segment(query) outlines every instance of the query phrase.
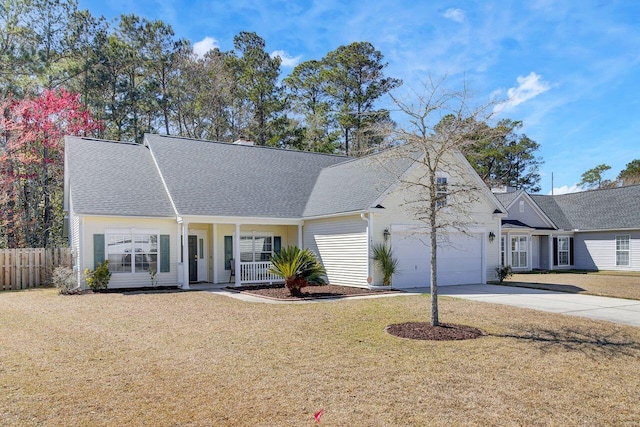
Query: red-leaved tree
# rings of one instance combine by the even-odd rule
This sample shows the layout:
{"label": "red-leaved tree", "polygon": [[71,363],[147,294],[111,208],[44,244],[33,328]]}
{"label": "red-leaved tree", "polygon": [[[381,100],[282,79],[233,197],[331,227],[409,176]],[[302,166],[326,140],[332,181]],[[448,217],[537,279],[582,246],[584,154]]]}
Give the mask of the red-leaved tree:
{"label": "red-leaved tree", "polygon": [[0,131],[2,135],[0,142],[0,247],[50,247],[62,242],[63,214],[62,210],[64,165],[63,140],[65,135],[88,136],[103,127],[102,123],[93,119],[90,113],[80,102],[79,95],[61,89],[44,91],[37,98],[17,100],[10,97],[0,102]]}

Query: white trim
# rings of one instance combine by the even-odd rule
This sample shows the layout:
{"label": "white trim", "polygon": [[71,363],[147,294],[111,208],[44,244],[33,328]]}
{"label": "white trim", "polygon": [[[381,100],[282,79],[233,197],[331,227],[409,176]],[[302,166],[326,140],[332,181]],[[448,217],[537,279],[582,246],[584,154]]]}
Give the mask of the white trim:
{"label": "white trim", "polygon": [[351,211],[338,213],[321,215],[308,217],[302,217],[303,221],[312,220],[324,219],[337,217],[350,216],[357,215],[369,212],[365,210],[357,210],[355,211]]}
{"label": "white trim", "polygon": [[77,261],[78,267],[78,279],[80,284],[83,289],[86,289],[86,284],[83,276],[85,268],[93,269],[93,266],[84,266],[85,258],[84,250],[85,229],[84,218],[78,217],[79,224],[78,249],[78,257]]}
{"label": "white trim", "polygon": [[301,224],[299,224],[297,228],[298,235],[297,238],[298,244],[298,248],[302,250],[303,248],[303,225]]}
{"label": "white trim", "polygon": [[510,264],[512,268],[517,269],[529,269],[531,264],[531,259],[530,261],[531,253],[531,240],[529,235],[523,234],[511,234],[509,240],[509,248],[510,258],[512,258],[513,247],[512,242],[514,238],[518,239],[518,249],[520,250],[514,251],[518,253],[518,264],[520,264],[520,253],[523,251],[520,247],[520,238],[525,238],[526,240],[525,248],[527,252],[527,256],[526,259],[527,265],[521,265],[515,266],[512,259]]}
{"label": "white trim", "polygon": [[241,278],[240,253],[240,238],[241,232],[240,227],[240,223],[235,223],[235,230],[233,234],[233,258],[235,262],[235,286],[240,286],[241,284],[240,278]]}
{"label": "white trim", "polygon": [[[630,234],[623,234],[614,236],[615,254],[615,267],[632,267],[631,249],[632,243],[632,239]],[[628,255],[628,264],[618,264],[618,252],[626,252]],[[618,250],[618,238],[623,238],[626,237],[628,244],[628,249],[624,250]]]}
{"label": "white trim", "polygon": [[183,278],[182,289],[190,289],[189,284],[189,263],[188,259],[189,255],[188,250],[188,230],[189,222],[183,220],[182,225],[182,251],[183,259],[182,257],[183,271]]}
{"label": "white trim", "polygon": [[[213,244],[212,242],[213,250],[212,260],[213,264],[213,283],[216,284],[218,283],[218,256],[217,233],[218,235],[217,226],[217,222],[212,225],[212,236]],[[224,240],[223,243],[224,245]]]}
{"label": "white trim", "polygon": [[614,229],[601,229],[585,230],[579,229],[569,230],[575,233],[586,233],[607,232],[629,232],[640,231],[640,228],[616,228]]}
{"label": "white trim", "polygon": [[[557,255],[558,262],[557,266],[561,267],[566,267],[572,265],[571,262],[570,256],[571,252],[571,237],[569,236],[557,236],[556,238],[558,243],[557,244],[557,251],[556,255]],[[566,239],[567,243],[567,250],[560,251],[560,239]],[[566,252],[567,256],[567,263],[565,264],[561,264],[560,261],[560,253],[562,252]]]}
{"label": "white trim", "polygon": [[127,215],[117,215],[94,213],[82,213],[80,214],[76,213],[76,216],[81,217],[85,217],[108,218],[117,218],[130,219],[128,220],[135,219],[143,219],[164,220],[173,220],[171,221],[178,219],[174,216],[149,216]]}

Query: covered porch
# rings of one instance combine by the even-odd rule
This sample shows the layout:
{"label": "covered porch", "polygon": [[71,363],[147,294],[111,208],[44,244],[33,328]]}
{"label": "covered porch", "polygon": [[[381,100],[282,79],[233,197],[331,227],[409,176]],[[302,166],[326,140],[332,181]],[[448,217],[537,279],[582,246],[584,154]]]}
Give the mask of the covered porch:
{"label": "covered porch", "polygon": [[186,290],[194,283],[225,284],[237,286],[260,283],[276,283],[284,281],[269,272],[271,257],[283,247],[293,245],[302,247],[302,221],[295,219],[247,218],[221,218],[183,217],[178,219],[177,232],[179,237],[177,248],[179,255],[178,271],[179,285]]}
{"label": "covered porch", "polygon": [[501,249],[501,265],[511,265],[514,272],[523,272],[537,270],[550,270],[569,269],[573,267],[573,238],[570,234],[557,230],[543,229],[530,227],[517,221],[510,221],[502,224]]}

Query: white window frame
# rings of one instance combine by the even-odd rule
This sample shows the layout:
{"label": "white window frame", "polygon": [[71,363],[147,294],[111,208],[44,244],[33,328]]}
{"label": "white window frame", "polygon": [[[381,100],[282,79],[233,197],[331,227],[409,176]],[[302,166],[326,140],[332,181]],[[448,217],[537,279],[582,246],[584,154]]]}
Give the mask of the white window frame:
{"label": "white window frame", "polygon": [[[566,236],[557,237],[557,266],[570,266],[570,237]],[[566,249],[562,249],[561,241],[566,242]],[[566,262],[562,259],[566,255]]]}
{"label": "white window frame", "polygon": [[[117,255],[124,256],[131,255],[128,266],[130,270],[112,270],[116,265],[110,261],[109,269],[112,274],[148,274],[149,269],[154,261],[148,262],[148,268],[136,269],[136,256],[155,255],[155,268],[156,272],[160,272],[160,264],[161,260],[160,251],[160,234],[159,230],[151,229],[105,229],[104,240],[105,246],[104,250],[105,260],[109,260],[109,255]],[[135,244],[134,239],[139,236],[155,236],[155,240],[156,252],[140,253],[131,250]],[[110,251],[109,248],[110,236],[120,236],[129,238],[128,243],[130,246],[129,251],[120,252]]]}
{"label": "white window frame", "polygon": [[448,176],[436,176],[436,207],[439,208],[446,206],[448,202]]}
{"label": "white window frame", "polygon": [[[529,246],[529,239],[527,235],[513,235],[510,239],[511,266],[515,268],[528,268]],[[521,264],[522,257],[520,256],[524,253],[525,254],[524,259],[524,264]],[[516,243],[514,248],[514,242]]]}
{"label": "white window frame", "polygon": [[501,236],[501,266],[503,266],[503,267],[507,265],[507,261],[506,254],[507,254],[506,249],[507,237],[505,236]]}
{"label": "white window frame", "polygon": [[[627,267],[631,265],[631,255],[630,251],[631,243],[631,239],[630,235],[615,235],[615,265],[622,267]],[[623,264],[619,262],[619,255],[623,254],[627,254],[626,255],[627,262]],[[621,248],[621,243],[625,243],[626,248]]]}
{"label": "white window frame", "polygon": [[[240,253],[243,254],[242,240],[249,238],[251,238],[252,244],[252,261],[243,261],[241,255],[241,262],[262,262],[268,260],[256,259],[256,254],[269,254],[269,260],[273,257],[274,253],[274,233],[264,232],[251,232],[247,233],[240,233]],[[271,252],[262,250],[256,251],[256,241],[261,238],[271,238]]]}

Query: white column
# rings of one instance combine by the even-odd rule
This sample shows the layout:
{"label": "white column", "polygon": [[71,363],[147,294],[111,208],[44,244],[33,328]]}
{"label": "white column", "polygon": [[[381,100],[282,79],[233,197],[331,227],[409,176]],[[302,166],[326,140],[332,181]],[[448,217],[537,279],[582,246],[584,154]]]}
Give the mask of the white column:
{"label": "white column", "polygon": [[300,223],[298,226],[298,247],[299,249],[303,249],[303,227]]}
{"label": "white column", "polygon": [[549,270],[553,270],[553,234],[549,234]]}
{"label": "white column", "polygon": [[240,277],[241,279],[240,264],[240,224],[236,222],[235,226],[234,241],[233,247],[234,251],[235,269],[235,286],[240,286],[241,284]]}
{"label": "white column", "polygon": [[182,289],[190,289],[189,284],[189,261],[188,238],[188,222],[184,221],[183,220],[182,227],[183,263],[183,282]]}
{"label": "white column", "polygon": [[213,225],[213,230],[212,234],[213,234],[212,238],[213,242],[212,258],[213,268],[213,283],[216,284],[218,283],[218,258],[217,251],[218,253],[217,240],[217,223]]}

